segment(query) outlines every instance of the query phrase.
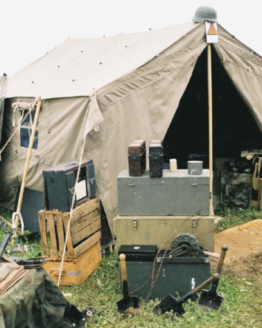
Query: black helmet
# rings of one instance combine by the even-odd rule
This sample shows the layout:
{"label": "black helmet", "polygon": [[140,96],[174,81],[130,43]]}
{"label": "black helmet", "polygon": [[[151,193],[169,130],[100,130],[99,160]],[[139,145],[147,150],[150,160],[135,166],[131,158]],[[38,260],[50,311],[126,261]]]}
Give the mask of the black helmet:
{"label": "black helmet", "polygon": [[204,6],[202,6],[198,8],[197,9],[194,16],[193,21],[194,22],[196,23],[200,23],[204,21],[215,22],[217,21],[217,14],[216,10],[210,7]]}

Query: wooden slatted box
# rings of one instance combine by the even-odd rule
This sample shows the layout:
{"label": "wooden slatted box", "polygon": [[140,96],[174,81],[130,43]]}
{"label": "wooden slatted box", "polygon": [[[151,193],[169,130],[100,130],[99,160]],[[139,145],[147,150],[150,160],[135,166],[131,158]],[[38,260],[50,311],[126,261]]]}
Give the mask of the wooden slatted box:
{"label": "wooden slatted box", "polygon": [[[94,271],[101,261],[101,247],[100,243],[101,235],[101,223],[99,199],[95,198],[84,203],[76,207],[73,211],[66,247],[64,267],[64,276],[72,276],[61,280],[61,284],[69,285],[75,283],[81,283]],[[70,217],[70,213],[51,210],[41,210],[38,215],[41,239],[44,255],[47,259],[44,267],[52,276],[56,281],[65,243],[67,229]],[[90,268],[87,270],[81,270],[83,265],[86,265]],[[76,278],[78,271],[83,273]],[[92,258],[90,263],[89,257]]]}

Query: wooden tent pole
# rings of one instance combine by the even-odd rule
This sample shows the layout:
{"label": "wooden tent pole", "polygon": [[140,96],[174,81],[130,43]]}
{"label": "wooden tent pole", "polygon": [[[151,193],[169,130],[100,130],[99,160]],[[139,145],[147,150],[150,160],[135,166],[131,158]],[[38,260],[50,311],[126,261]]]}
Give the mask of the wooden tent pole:
{"label": "wooden tent pole", "polygon": [[209,192],[210,196],[209,201],[209,215],[212,216],[214,215],[213,200],[213,115],[212,88],[212,67],[211,48],[211,44],[208,44],[207,49],[207,64],[208,86],[208,105],[209,127]]}
{"label": "wooden tent pole", "polygon": [[[38,99],[37,104],[32,131],[29,144],[27,156],[25,165],[24,172],[20,189],[19,197],[17,206],[16,213],[20,213],[21,211],[22,203],[25,187],[27,177],[29,169],[29,165],[30,163],[33,145],[33,141],[34,143],[36,129],[41,106],[41,99]],[[19,221],[19,217],[17,216],[16,215],[15,224],[16,229],[17,229]]]}

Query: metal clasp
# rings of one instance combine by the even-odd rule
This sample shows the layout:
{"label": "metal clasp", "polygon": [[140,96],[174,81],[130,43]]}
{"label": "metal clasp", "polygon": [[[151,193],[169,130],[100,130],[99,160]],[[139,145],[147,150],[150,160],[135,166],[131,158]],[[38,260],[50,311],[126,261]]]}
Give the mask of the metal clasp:
{"label": "metal clasp", "polygon": [[138,227],[138,222],[137,218],[133,218],[133,225],[134,231],[137,231]]}
{"label": "metal clasp", "polygon": [[193,219],[192,222],[192,226],[193,230],[196,230],[197,229],[198,221],[199,220]]}

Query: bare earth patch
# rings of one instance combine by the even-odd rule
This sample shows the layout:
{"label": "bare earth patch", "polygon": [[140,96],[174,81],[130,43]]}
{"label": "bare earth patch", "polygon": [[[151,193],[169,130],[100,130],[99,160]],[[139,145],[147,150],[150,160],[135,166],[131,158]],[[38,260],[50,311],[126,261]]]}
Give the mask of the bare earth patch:
{"label": "bare earth patch", "polygon": [[262,220],[254,220],[242,225],[231,228],[216,234],[215,239],[215,251],[219,253],[222,245],[228,245],[229,248],[227,253],[223,272],[234,275],[238,277],[249,278],[255,278],[262,282]]}

